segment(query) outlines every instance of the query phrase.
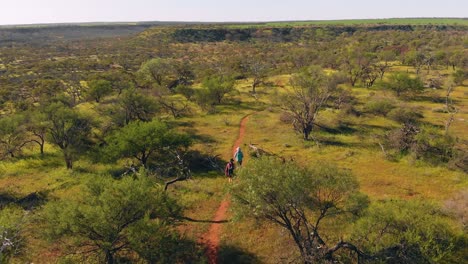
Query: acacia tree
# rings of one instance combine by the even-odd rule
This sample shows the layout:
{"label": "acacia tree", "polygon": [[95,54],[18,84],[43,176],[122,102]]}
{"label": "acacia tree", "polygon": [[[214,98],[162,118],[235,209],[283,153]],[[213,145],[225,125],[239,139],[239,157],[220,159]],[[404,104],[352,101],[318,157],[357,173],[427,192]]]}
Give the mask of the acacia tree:
{"label": "acacia tree", "polygon": [[416,51],[409,51],[405,56],[404,61],[406,64],[414,67],[417,75],[418,73],[418,76],[421,70],[421,69],[426,62],[426,57],[422,52]]}
{"label": "acacia tree", "polygon": [[20,115],[13,115],[9,116],[3,117],[0,120],[0,159],[3,159],[9,156],[9,157],[14,158],[28,142],[25,131],[26,132],[23,121],[24,117]]}
{"label": "acacia tree", "polygon": [[[140,257],[152,263],[158,263],[171,260],[177,260],[178,251],[183,249],[177,247],[177,241],[179,237],[172,227],[180,216],[180,207],[159,188],[155,187],[146,175],[137,175],[133,177],[125,177],[119,180],[115,180],[110,177],[98,177],[87,185],[84,193],[79,200],[49,202],[42,213],[44,222],[46,235],[51,239],[70,238],[65,240],[71,243],[72,253],[84,255],[86,257],[95,256],[109,264],[118,263],[119,253],[124,251],[137,252]],[[146,241],[140,240],[147,237]]]}
{"label": "acacia tree", "polygon": [[112,91],[112,84],[110,81],[106,80],[92,80],[88,82],[89,89],[88,92],[88,96],[94,100],[98,103],[100,102],[101,98],[105,96],[110,94]]}
{"label": "acacia tree", "polygon": [[232,192],[237,211],[242,214],[253,216],[258,219],[272,222],[287,230],[296,244],[304,263],[320,263],[334,260],[334,256],[340,249],[346,249],[356,253],[360,259],[366,255],[354,245],[344,241],[329,241],[323,233],[322,226],[327,218],[331,218],[337,225],[340,220],[339,216],[349,215],[348,219],[360,213],[362,209],[366,207],[368,203],[367,197],[359,193],[357,180],[349,173],[330,165],[318,165],[313,169],[302,168],[292,163],[284,163],[276,159],[264,157],[253,161],[239,172],[241,180],[233,186]]}
{"label": "acacia tree", "polygon": [[[442,210],[433,204],[426,202],[414,200],[405,201],[401,200],[384,200],[372,204],[359,220],[356,223],[352,237],[364,249],[372,254],[376,263],[433,263],[446,259],[452,255],[454,249],[456,238],[455,230],[451,226]],[[447,261],[454,264],[460,261]]]}
{"label": "acacia tree", "polygon": [[164,87],[166,88],[170,81],[170,78],[174,71],[173,64],[170,60],[161,58],[155,58],[150,60],[143,63],[140,68],[137,74],[140,78],[144,86],[151,86],[155,85],[158,87]]}
{"label": "acacia tree", "polygon": [[49,120],[48,122],[47,117],[44,113],[37,111],[31,111],[26,115],[25,126],[26,129],[29,133],[28,137],[30,142],[38,145],[40,150],[40,154],[43,155],[44,153],[44,148],[46,140],[47,132],[49,125]]}
{"label": "acacia tree", "polygon": [[380,80],[383,80],[384,75],[388,70],[391,66],[389,63],[390,61],[395,60],[396,56],[394,52],[395,51],[389,50],[384,50],[377,54],[379,62],[376,64],[376,68],[377,68],[379,74]]}
{"label": "acacia tree", "polygon": [[189,85],[195,77],[190,65],[177,63],[174,61],[168,59],[156,58],[143,63],[137,75],[140,77],[140,86],[145,87],[154,87],[154,93],[160,106],[176,118],[181,116],[187,109],[187,105],[178,100],[171,98],[172,93],[175,92],[177,86],[182,85]]}
{"label": "acacia tree", "polygon": [[268,66],[266,62],[260,58],[252,58],[248,60],[242,65],[244,70],[247,74],[248,76],[252,78],[252,93],[255,94],[256,92],[256,88],[264,82],[264,80],[267,76],[268,70],[269,70]]}
{"label": "acacia tree", "polygon": [[53,103],[46,107],[44,112],[49,121],[48,132],[51,138],[51,142],[58,146],[62,151],[67,168],[68,169],[73,169],[73,163],[77,156],[80,155],[89,144],[89,138],[91,131],[91,121],[81,115],[71,108],[65,106],[61,103]]}
{"label": "acacia tree", "polygon": [[395,92],[397,96],[420,93],[424,90],[424,86],[422,81],[418,78],[411,78],[409,74],[398,72],[400,73],[395,73],[389,76],[387,82],[383,83],[384,88]]}
{"label": "acacia tree", "polygon": [[119,99],[117,106],[117,110],[118,114],[113,116],[118,124],[124,125],[136,120],[145,121],[150,121],[158,110],[158,106],[156,102],[152,97],[146,96],[135,89],[128,89],[123,92],[121,97]]}
{"label": "acacia tree", "polygon": [[36,101],[50,102],[50,101],[58,96],[62,95],[65,89],[65,87],[63,83],[59,80],[51,78],[52,77],[48,77],[46,78],[37,80],[35,83],[35,86],[33,91],[33,95]]}
{"label": "acacia tree", "polygon": [[231,77],[227,77],[223,75],[214,76],[210,77],[204,79],[203,84],[203,88],[196,91],[196,99],[198,104],[205,108],[212,108],[216,105],[221,104],[225,96],[229,93],[233,91],[234,87],[234,81]]}
{"label": "acacia tree", "polygon": [[321,68],[315,66],[304,69],[299,73],[293,76],[290,81],[292,86],[292,91],[281,98],[281,105],[282,109],[289,113],[293,120],[294,128],[300,133],[302,133],[305,140],[309,140],[309,136],[310,136],[320,111],[324,108],[327,101],[337,90],[337,86],[340,81],[337,75],[328,76],[324,74]]}
{"label": "acacia tree", "polygon": [[341,66],[342,70],[347,73],[350,84],[354,87],[358,81],[363,78],[366,79],[370,77],[374,79],[375,73],[374,66],[373,66],[375,58],[374,54],[370,53],[365,53],[361,48],[356,48],[348,51],[343,54],[343,62]]}
{"label": "acacia tree", "polygon": [[139,161],[142,166],[148,167],[150,160],[154,162],[165,162],[173,156],[170,154],[184,152],[191,144],[191,140],[187,135],[178,133],[168,128],[166,124],[156,121],[146,122],[136,121],[131,123],[117,131],[107,139],[106,153],[113,159],[126,158],[134,158]]}

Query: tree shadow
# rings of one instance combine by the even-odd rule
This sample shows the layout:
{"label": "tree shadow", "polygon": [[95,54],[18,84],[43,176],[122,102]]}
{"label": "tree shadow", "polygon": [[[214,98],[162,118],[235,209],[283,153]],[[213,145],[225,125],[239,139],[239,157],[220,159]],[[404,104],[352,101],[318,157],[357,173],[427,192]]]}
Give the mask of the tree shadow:
{"label": "tree shadow", "polygon": [[0,209],[3,208],[8,205],[13,204],[17,205],[21,207],[25,210],[32,210],[44,204],[47,200],[47,198],[46,193],[42,192],[34,192],[22,197],[17,197],[11,194],[7,193],[0,193]]}
{"label": "tree shadow", "polygon": [[211,175],[211,173],[216,172],[223,173],[223,169],[227,161],[221,159],[219,155],[212,155],[205,153],[203,153],[197,150],[191,150],[188,156],[188,161],[190,170],[194,173],[199,174],[207,174]]}
{"label": "tree shadow", "polygon": [[386,131],[393,128],[393,127],[382,125],[365,124],[361,124],[360,127],[363,130],[360,132],[364,132],[369,133],[369,131],[377,130]]}
{"label": "tree shadow", "polygon": [[211,220],[203,220],[195,219],[188,217],[182,217],[179,219],[184,220],[189,222],[198,223],[214,223],[221,224],[230,222],[232,220],[217,220],[219,221]]}
{"label": "tree shadow", "polygon": [[354,133],[358,131],[358,130],[352,127],[348,124],[341,124],[335,128],[331,127],[322,126],[322,124],[319,128],[319,130],[327,133],[336,135],[338,134],[349,135]]}
{"label": "tree shadow", "polygon": [[244,103],[240,101],[234,100],[233,101],[224,103],[216,106],[216,114],[230,114],[233,112],[238,112],[243,110],[254,111],[258,111],[263,110],[261,109],[265,107],[265,104],[260,102],[252,104]]}
{"label": "tree shadow", "polygon": [[394,247],[385,248],[375,254],[375,258],[380,264],[380,261],[390,264],[406,264],[415,263],[428,264],[432,262],[421,252],[420,246],[416,245],[411,245],[401,244],[403,245],[392,246]]}
{"label": "tree shadow", "polygon": [[[422,95],[416,95],[418,96],[407,97],[409,98],[404,98],[406,101],[423,102],[438,103],[445,104],[446,100],[446,97],[442,96],[438,96]],[[451,101],[456,104],[461,102],[459,101],[461,100],[455,99],[451,97]]]}
{"label": "tree shadow", "polygon": [[198,134],[198,130],[192,128],[190,129],[186,129],[185,132],[190,135],[190,136],[195,142],[199,142],[209,144],[215,143],[217,142],[213,137],[208,135]]}
{"label": "tree shadow", "polygon": [[347,147],[347,148],[366,149],[371,148],[373,147],[373,143],[365,141],[353,142],[345,142],[338,140],[335,137],[319,136],[317,138],[319,144],[326,146]]}
{"label": "tree shadow", "polygon": [[254,264],[261,263],[257,256],[250,252],[245,251],[245,250],[235,246],[231,245],[221,245],[218,252],[218,263],[229,264]]}
{"label": "tree shadow", "polygon": [[[184,163],[188,165],[190,172],[204,178],[216,178],[225,173],[223,169],[227,161],[221,159],[219,155],[212,155],[198,151],[200,150],[191,150],[186,154],[184,156]],[[153,173],[162,179],[167,180],[177,177],[176,169],[172,170],[170,166],[165,167],[163,163],[148,162],[148,172]],[[109,169],[108,172],[114,179],[119,179],[127,175],[132,175],[138,172],[142,166],[136,162],[123,167]]]}

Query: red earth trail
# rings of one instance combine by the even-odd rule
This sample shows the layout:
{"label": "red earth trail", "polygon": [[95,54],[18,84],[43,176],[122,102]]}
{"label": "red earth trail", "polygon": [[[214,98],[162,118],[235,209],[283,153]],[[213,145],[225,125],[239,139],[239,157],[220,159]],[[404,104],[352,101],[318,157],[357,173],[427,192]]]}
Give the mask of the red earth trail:
{"label": "red earth trail", "polygon": [[[206,255],[208,259],[208,263],[213,264],[217,264],[218,253],[220,241],[221,225],[222,221],[226,219],[227,215],[227,211],[230,205],[230,200],[229,196],[225,196],[214,216],[213,221],[207,233],[204,234],[201,239],[206,248]],[[239,134],[233,146],[232,151],[230,154],[232,156],[236,149],[242,142],[244,138],[246,126],[249,116],[248,114],[247,116],[243,117],[240,123]]]}

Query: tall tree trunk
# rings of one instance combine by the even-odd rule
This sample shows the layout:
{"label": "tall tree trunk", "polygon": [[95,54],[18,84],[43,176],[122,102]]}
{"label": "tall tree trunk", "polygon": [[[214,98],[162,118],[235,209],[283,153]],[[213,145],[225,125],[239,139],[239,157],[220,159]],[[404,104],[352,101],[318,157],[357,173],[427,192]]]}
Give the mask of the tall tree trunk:
{"label": "tall tree trunk", "polygon": [[312,129],[313,126],[309,125],[306,125],[303,129],[303,134],[304,140],[308,141],[311,133]]}
{"label": "tall tree trunk", "polygon": [[105,253],[106,255],[105,260],[107,264],[114,264],[114,257],[111,251],[110,250],[106,250]]}
{"label": "tall tree trunk", "polygon": [[71,154],[66,152],[68,150],[64,150],[64,157],[67,169],[70,169],[70,171],[73,167],[73,159]]}

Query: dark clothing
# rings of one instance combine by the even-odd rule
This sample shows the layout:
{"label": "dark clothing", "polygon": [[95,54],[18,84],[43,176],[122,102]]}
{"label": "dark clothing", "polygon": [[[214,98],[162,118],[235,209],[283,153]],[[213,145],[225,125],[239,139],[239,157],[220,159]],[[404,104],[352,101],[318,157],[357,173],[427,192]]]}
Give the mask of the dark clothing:
{"label": "dark clothing", "polygon": [[225,174],[227,177],[231,177],[233,176],[234,168],[234,163],[232,162],[228,162],[225,169]]}

